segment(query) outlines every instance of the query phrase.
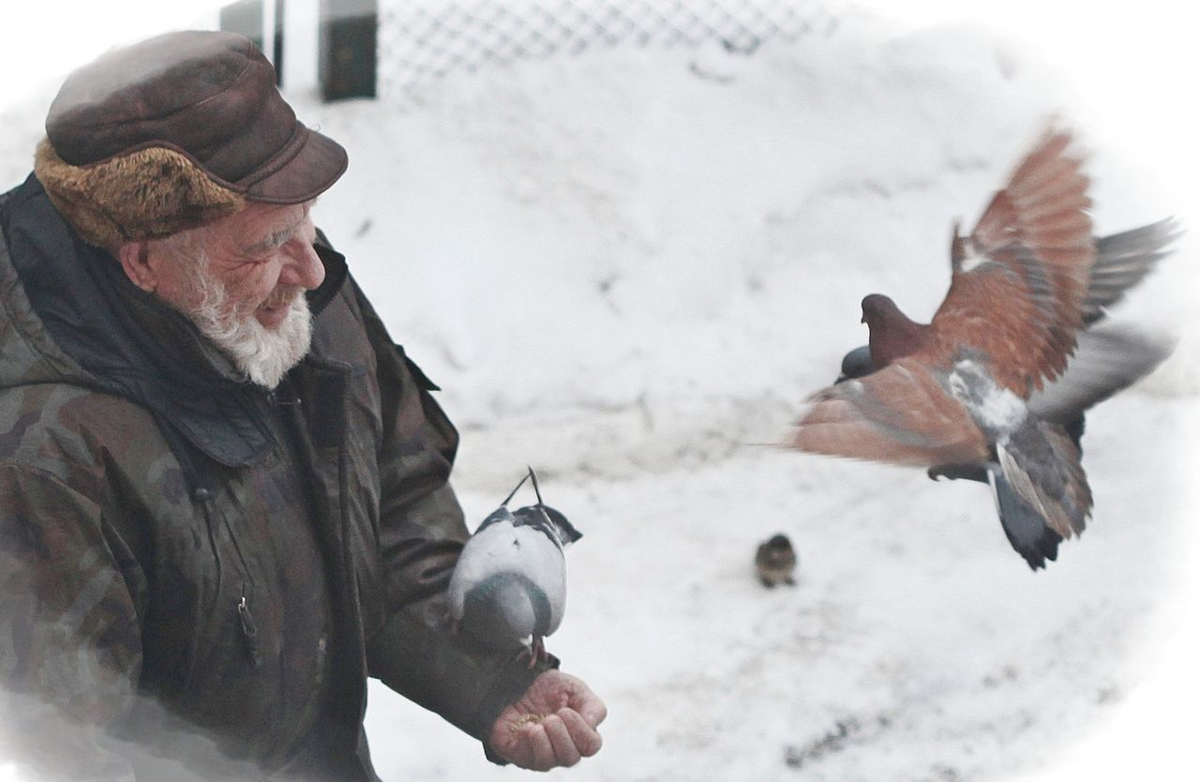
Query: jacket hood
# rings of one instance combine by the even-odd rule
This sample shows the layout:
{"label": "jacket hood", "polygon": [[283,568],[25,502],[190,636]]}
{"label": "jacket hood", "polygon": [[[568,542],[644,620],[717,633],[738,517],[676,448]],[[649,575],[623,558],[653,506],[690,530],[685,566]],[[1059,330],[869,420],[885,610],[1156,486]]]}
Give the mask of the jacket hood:
{"label": "jacket hood", "polygon": [[[204,338],[187,318],[129,281],[118,263],[106,251],[83,242],[55,209],[38,179],[32,175],[21,186],[0,197],[0,389],[32,383],[56,382],[76,385],[129,399],[151,410],[184,468],[195,459],[187,444],[218,464],[235,467],[256,462],[275,444],[260,411],[267,391],[240,377],[226,357]],[[336,293],[346,276],[344,259],[322,243],[316,248],[327,268],[325,284],[308,295],[314,314]]]}
{"label": "jacket hood", "polygon": [[55,344],[44,327],[24,289],[12,258],[10,231],[12,213],[21,202],[22,191],[27,185],[23,186],[0,196],[0,389],[45,382],[66,382],[81,385],[94,385],[93,378]]}

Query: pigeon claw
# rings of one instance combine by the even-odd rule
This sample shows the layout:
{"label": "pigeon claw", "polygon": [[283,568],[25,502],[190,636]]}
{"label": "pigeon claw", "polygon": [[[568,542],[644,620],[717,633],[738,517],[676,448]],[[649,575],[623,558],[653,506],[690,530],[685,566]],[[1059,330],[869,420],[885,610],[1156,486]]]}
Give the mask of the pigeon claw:
{"label": "pigeon claw", "polygon": [[549,661],[550,656],[545,647],[543,639],[539,636],[535,636],[531,644],[526,648],[521,649],[517,656],[517,661],[529,656],[528,668],[533,669],[539,662],[544,663]]}

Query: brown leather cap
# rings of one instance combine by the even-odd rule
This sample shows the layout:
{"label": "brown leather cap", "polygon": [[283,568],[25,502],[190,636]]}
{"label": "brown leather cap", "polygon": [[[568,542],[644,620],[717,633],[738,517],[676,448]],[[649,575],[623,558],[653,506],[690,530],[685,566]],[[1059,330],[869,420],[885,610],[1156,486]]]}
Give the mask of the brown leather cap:
{"label": "brown leather cap", "polygon": [[228,32],[188,31],[165,34],[112,52],[69,75],[51,106],[46,121],[47,137],[59,159],[72,167],[92,167],[146,148],[163,148],[182,153],[216,184],[248,200],[280,204],[298,203],[312,199],[332,185],[346,169],[347,154],[339,144],[301,124],[276,88],[274,67],[248,38]]}

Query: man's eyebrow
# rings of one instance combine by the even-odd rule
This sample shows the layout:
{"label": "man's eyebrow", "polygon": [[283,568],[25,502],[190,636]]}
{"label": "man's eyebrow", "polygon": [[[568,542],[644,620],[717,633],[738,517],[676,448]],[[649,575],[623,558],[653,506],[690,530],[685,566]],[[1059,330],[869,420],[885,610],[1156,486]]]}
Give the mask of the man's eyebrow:
{"label": "man's eyebrow", "polygon": [[293,237],[296,233],[302,221],[302,219],[286,227],[278,230],[272,233],[260,241],[244,249],[247,254],[252,254],[268,250],[280,246]]}

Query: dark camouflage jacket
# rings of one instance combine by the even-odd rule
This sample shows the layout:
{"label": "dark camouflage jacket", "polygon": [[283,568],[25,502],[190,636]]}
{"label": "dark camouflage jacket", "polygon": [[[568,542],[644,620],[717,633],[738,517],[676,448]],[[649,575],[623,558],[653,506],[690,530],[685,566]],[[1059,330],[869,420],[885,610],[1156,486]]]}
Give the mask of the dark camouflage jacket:
{"label": "dark camouflage jacket", "polygon": [[187,320],[128,282],[112,257],[79,241],[33,178],[0,198],[0,670],[9,713],[0,715],[9,742],[65,778],[238,778],[262,776],[374,780],[362,727],[368,674],[481,738],[503,706],[520,695],[538,671],[457,648],[432,618],[467,533],[448,480],[458,435],[429,393],[434,388],[394,343],[334,251],[318,242],[327,280],[309,299],[316,318],[312,351],[271,394],[242,380]]}

